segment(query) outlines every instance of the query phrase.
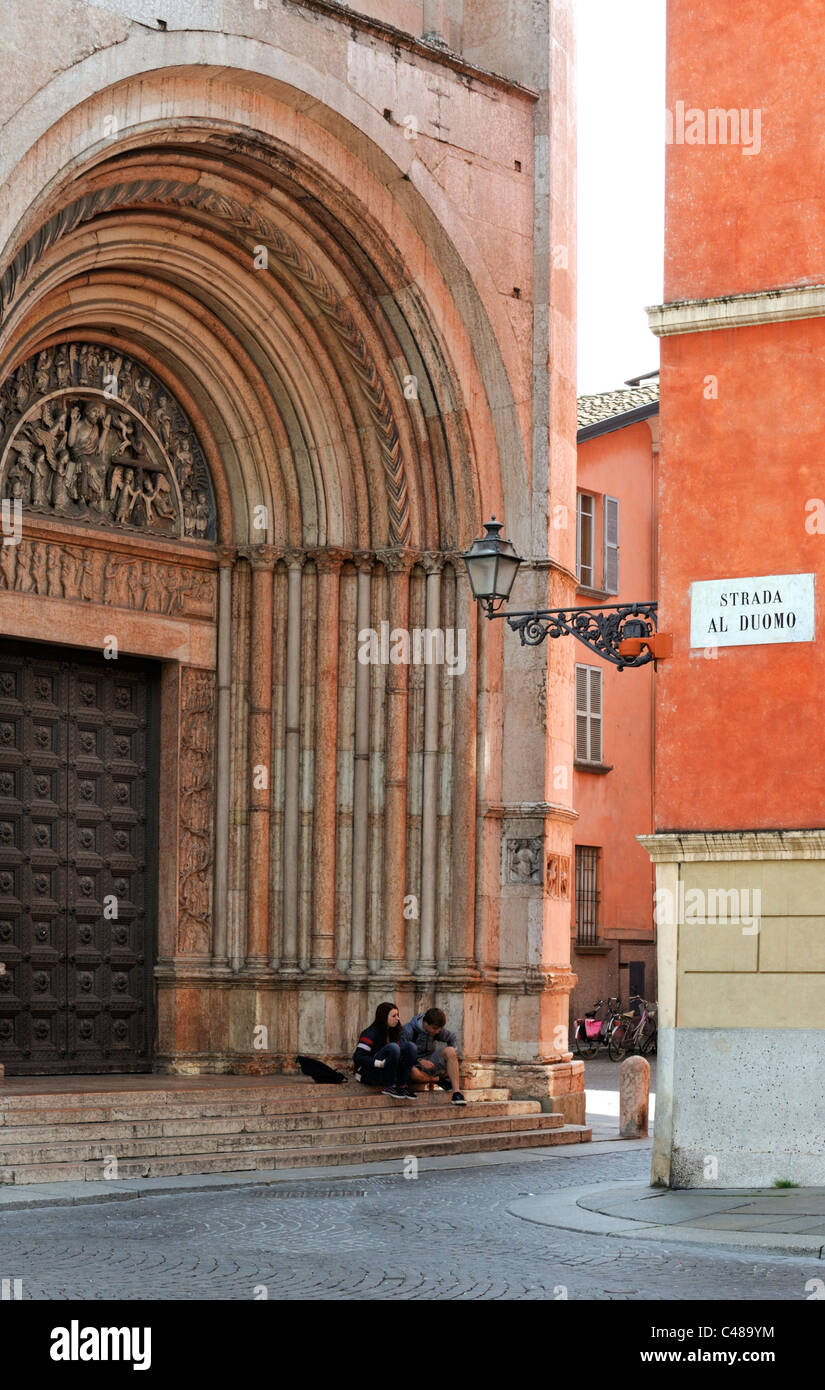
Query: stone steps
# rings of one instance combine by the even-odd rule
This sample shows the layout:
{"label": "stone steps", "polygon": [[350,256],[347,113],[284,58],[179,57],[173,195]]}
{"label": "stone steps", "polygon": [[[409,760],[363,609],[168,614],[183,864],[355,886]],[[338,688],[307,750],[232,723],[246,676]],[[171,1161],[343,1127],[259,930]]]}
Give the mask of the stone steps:
{"label": "stone steps", "polygon": [[[590,1139],[590,1130],[582,1126],[563,1126],[555,1129],[523,1131],[421,1140],[406,1139],[389,1143],[362,1145],[355,1148],[271,1148],[221,1154],[204,1154],[119,1160],[116,1179],[238,1172],[362,1164],[387,1161],[500,1151],[586,1142]],[[101,1181],[101,1164],[76,1162],[19,1165],[0,1171],[0,1181],[19,1185],[64,1181]]]}
{"label": "stone steps", "polygon": [[106,1160],[117,1158],[116,1179],[346,1165],[584,1142],[591,1138],[588,1128],[564,1124],[562,1115],[542,1111],[538,1101],[511,1101],[501,1088],[467,1092],[467,1108],[454,1107],[447,1092],[424,1093],[412,1101],[390,1101],[373,1088],[345,1089],[283,1084],[207,1085],[130,1088],[38,1090],[36,1083],[0,1094],[0,1184],[24,1184],[61,1181],[101,1181]]}
{"label": "stone steps", "polygon": [[[351,1088],[304,1085],[299,1082],[293,1087],[260,1085],[236,1090],[194,1087],[185,1089],[157,1087],[145,1090],[38,1091],[34,1089],[18,1092],[7,1090],[0,1094],[0,1124],[18,1122],[10,1116],[27,1111],[28,1123],[38,1123],[37,1116],[51,1110],[96,1111],[95,1118],[106,1117],[116,1110],[123,1112],[123,1118],[139,1118],[153,1108],[159,1114],[168,1114],[171,1106],[177,1115],[255,1113],[265,1105],[282,1114],[323,1113],[331,1109],[372,1109],[378,1101],[388,1104],[378,1088],[356,1085]],[[464,1093],[470,1103],[517,1103],[535,1106],[539,1102],[512,1102],[505,1088],[484,1088]],[[416,1104],[451,1105],[449,1093],[439,1090],[418,1095]],[[399,1110],[406,1103],[397,1101],[392,1107]]]}
{"label": "stone steps", "polygon": [[[50,1115],[37,1116],[37,1123],[0,1125],[0,1155],[15,1145],[82,1141],[125,1140],[180,1135],[261,1133],[279,1134],[306,1130],[308,1114],[282,1114],[274,1107],[263,1112],[235,1113],[205,1117],[188,1106],[189,1114],[181,1116],[176,1110],[172,1119],[168,1111],[148,1118],[105,1118],[105,1112],[94,1112],[95,1118],[90,1121],[85,1111],[57,1111],[58,1122],[49,1122]],[[404,1125],[434,1118],[428,1108],[415,1103],[369,1107],[369,1126]],[[542,1114],[538,1102],[492,1102],[484,1104],[484,1120],[491,1120],[503,1117],[535,1117]],[[359,1119],[358,1112],[338,1109],[328,1112],[311,1112],[310,1117],[314,1128],[319,1131],[344,1129]],[[450,1119],[463,1119],[470,1108],[469,1104],[465,1111],[450,1106]],[[562,1124],[562,1116],[553,1114],[544,1116],[553,1126]],[[434,1119],[444,1124],[439,1108]]]}
{"label": "stone steps", "polygon": [[[145,1138],[120,1138],[111,1143],[108,1136],[102,1141],[90,1141],[84,1137],[52,1144],[18,1143],[0,1148],[0,1167],[53,1162],[103,1160],[111,1154],[120,1159],[159,1156],[227,1152],[271,1147],[274,1135],[259,1132],[201,1133],[193,1135],[154,1136]],[[458,1118],[431,1123],[408,1123],[404,1125],[403,1141],[434,1139],[538,1130],[551,1132],[562,1127],[562,1116],[540,1115],[535,1116]],[[373,1127],[362,1126],[322,1130],[310,1129],[290,1132],[285,1142],[291,1148],[334,1147],[353,1148],[376,1142]],[[383,1132],[378,1142],[386,1141]]]}

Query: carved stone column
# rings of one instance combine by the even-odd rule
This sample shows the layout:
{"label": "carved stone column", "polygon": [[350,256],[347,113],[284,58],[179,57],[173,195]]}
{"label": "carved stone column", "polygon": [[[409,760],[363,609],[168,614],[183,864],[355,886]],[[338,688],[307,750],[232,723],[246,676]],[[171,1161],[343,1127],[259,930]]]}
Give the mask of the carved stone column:
{"label": "carved stone column", "polygon": [[476,753],[477,719],[477,609],[468,583],[459,574],[455,600],[455,623],[457,631],[465,630],[467,668],[455,696],[455,725],[453,759],[452,888],[449,970],[464,976],[477,974],[477,945],[475,940],[476,848],[477,801],[478,791]]}
{"label": "carved stone column", "polygon": [[313,839],[313,861],[315,868],[312,923],[311,970],[325,972],[334,970],[335,919],[336,789],[338,736],[339,604],[339,577],[345,553],[335,550],[313,552],[318,577],[316,697],[315,714],[315,781]]}
{"label": "carved stone column", "polygon": [[248,886],[247,968],[264,968],[269,962],[269,872],[271,697],[273,594],[273,571],[277,553],[272,545],[249,546],[248,555],[252,569],[251,636],[249,671],[249,709],[248,774],[249,782]]}
{"label": "carved stone column", "polygon": [[284,903],[283,914],[283,943],[280,974],[297,974],[299,969],[298,928],[299,894],[298,859],[299,847],[300,787],[301,619],[303,553],[291,550],[284,556],[288,569],[286,684],[285,769],[284,785],[283,880]]}
{"label": "carved stone column", "polygon": [[218,603],[217,705],[215,850],[213,966],[228,967],[228,867],[229,845],[231,745],[232,581],[232,573],[237,553],[234,547],[222,546],[218,548],[219,572]]}
{"label": "carved stone column", "polygon": [[[352,910],[350,975],[365,976],[368,970],[366,955],[366,918],[368,881],[370,714],[370,666],[358,660],[356,669],[354,779],[353,803]],[[359,557],[356,562],[358,574],[356,636],[370,627],[370,584],[373,561],[367,557]]]}
{"label": "carved stone column", "polygon": [[[406,892],[407,790],[407,714],[408,664],[390,662],[387,670],[386,691],[384,888],[384,935],[381,974],[394,978],[406,973],[404,900]],[[391,650],[393,631],[409,632],[409,579],[414,557],[398,550],[377,551],[377,558],[386,568],[388,580],[388,603]]]}
{"label": "carved stone column", "polygon": [[[422,814],[422,843],[419,958],[416,973],[429,979],[435,972],[435,926],[436,908],[439,728],[439,697],[440,673],[437,665],[431,663],[425,666]],[[426,573],[426,629],[433,632],[440,627],[440,595],[442,560],[439,555],[428,552],[420,560]]]}

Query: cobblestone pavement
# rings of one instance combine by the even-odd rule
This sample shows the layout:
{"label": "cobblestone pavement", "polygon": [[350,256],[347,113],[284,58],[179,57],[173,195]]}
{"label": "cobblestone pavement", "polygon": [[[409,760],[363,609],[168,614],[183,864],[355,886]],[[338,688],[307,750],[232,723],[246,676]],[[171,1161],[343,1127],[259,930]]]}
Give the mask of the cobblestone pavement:
{"label": "cobblestone pavement", "polygon": [[417,1180],[386,1176],[295,1182],[283,1187],[186,1193],[71,1207],[7,1212],[0,1217],[0,1277],[21,1279],[25,1299],[242,1300],[375,1299],[404,1298],[474,1300],[515,1299],[806,1300],[805,1281],[823,1276],[819,1261],[584,1235],[541,1227],[507,1214],[506,1205],[520,1196],[599,1183],[646,1182],[649,1154],[637,1152],[486,1167],[421,1172]]}

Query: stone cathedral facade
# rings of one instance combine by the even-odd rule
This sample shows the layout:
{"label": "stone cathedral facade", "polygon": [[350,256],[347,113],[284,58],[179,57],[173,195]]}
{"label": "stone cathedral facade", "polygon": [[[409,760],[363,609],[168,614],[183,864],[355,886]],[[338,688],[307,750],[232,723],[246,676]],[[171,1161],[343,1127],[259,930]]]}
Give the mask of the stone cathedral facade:
{"label": "stone cathedral facade", "polygon": [[292,1071],[299,1051],[341,1061],[378,1001],[444,1006],[460,1036],[467,1081],[510,1085],[582,1120],[581,1069],[568,1050],[573,643],[521,649],[516,635],[478,615],[459,556],[494,512],[525,559],[514,606],[568,605],[575,593],[574,170],[571,18],[562,0],[528,9],[500,0],[366,0],[354,9],[325,0],[98,0],[10,0],[5,17],[6,75],[0,97],[0,944],[0,1058],[8,1073]]}

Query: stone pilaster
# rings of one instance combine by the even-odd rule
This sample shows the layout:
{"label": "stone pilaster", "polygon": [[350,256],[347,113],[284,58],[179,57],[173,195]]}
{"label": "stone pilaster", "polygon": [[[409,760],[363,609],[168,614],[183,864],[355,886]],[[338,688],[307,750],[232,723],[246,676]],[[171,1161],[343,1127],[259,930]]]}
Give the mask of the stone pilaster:
{"label": "stone pilaster", "polygon": [[216,840],[215,851],[213,965],[218,968],[228,967],[228,897],[229,879],[228,864],[229,844],[231,741],[232,614],[232,575],[237,553],[235,547],[219,546],[218,551],[219,573],[218,598],[218,618],[216,790],[215,829]]}
{"label": "stone pilaster", "polygon": [[[384,894],[384,932],[381,973],[395,979],[406,973],[404,899],[406,894],[407,786],[407,716],[408,668],[405,663],[391,664],[387,667],[386,688]],[[405,551],[381,550],[376,557],[385,567],[388,583],[388,609],[391,643],[393,631],[407,632],[409,627],[409,579],[414,557]]]}
{"label": "stone pilaster", "polygon": [[345,552],[332,549],[312,552],[318,577],[315,727],[315,779],[313,835],[313,860],[317,873],[314,881],[311,960],[312,971],[331,972],[334,968],[335,919],[336,795],[338,731],[339,613],[339,579]]}
{"label": "stone pilaster", "polygon": [[246,967],[251,968],[266,967],[269,960],[269,851],[271,755],[271,686],[273,595],[273,571],[277,555],[275,547],[268,545],[249,547],[248,556],[252,569],[251,621],[252,627],[249,669],[249,726],[248,759],[249,796],[248,864],[248,915]]}

